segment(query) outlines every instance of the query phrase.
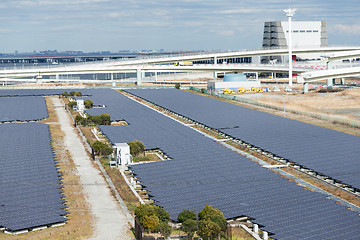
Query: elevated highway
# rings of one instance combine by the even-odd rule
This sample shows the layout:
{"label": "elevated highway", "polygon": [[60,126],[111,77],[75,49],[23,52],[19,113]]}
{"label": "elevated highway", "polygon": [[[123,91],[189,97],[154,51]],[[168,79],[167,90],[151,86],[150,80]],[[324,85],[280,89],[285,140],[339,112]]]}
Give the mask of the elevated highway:
{"label": "elevated highway", "polygon": [[[43,68],[24,68],[0,70],[0,79],[6,79],[52,75],[56,76],[58,80],[58,75],[67,74],[76,74],[115,73],[124,72],[137,72],[138,83],[141,83],[141,79],[144,75],[144,72],[189,72],[198,71],[225,72],[269,72],[288,73],[288,66],[284,65],[238,64],[216,64],[218,59],[237,58],[259,56],[265,56],[288,55],[288,49],[263,49],[261,50],[241,51],[210,53],[201,53],[172,56],[162,56],[137,59],[133,60],[123,60],[109,61],[81,64],[59,65]],[[327,48],[294,49],[292,54],[312,54],[316,53],[320,55],[329,55],[331,59],[348,58],[352,58],[360,54],[360,47],[325,47]],[[314,81],[325,78],[330,76],[333,72],[322,73],[315,73],[318,71],[313,71],[305,73],[310,68],[295,66],[293,72],[298,74],[303,73],[303,77],[306,82]],[[186,61],[209,60],[209,59],[214,61],[215,64],[204,64],[189,66],[175,66],[173,63],[181,61]],[[342,69],[334,72],[335,76],[352,76],[356,74],[356,70],[346,70]],[[320,70],[326,69],[326,67],[319,67]]]}
{"label": "elevated highway", "polygon": [[[103,73],[132,72],[137,72],[141,71],[150,72],[181,72],[204,71],[216,71],[245,72],[249,71],[256,72],[276,72],[285,73],[288,71],[288,67],[284,65],[266,65],[244,64],[202,64],[190,66],[159,65],[137,65],[119,66],[99,64],[100,65],[88,64],[84,65],[62,66],[51,68],[18,69],[6,70],[0,71],[0,78],[34,77],[39,75],[43,76],[61,74],[80,74]],[[307,71],[303,68],[294,68],[294,73],[301,73]]]}
{"label": "elevated highway", "polygon": [[304,79],[305,82],[312,82],[317,81],[326,80],[330,78],[340,78],[351,77],[360,76],[360,67],[353,67],[351,68],[329,69],[328,70],[318,71],[310,71],[306,72],[301,75]]}
{"label": "elevated highway", "polygon": [[[116,65],[130,65],[147,64],[151,64],[172,63],[180,61],[191,61],[210,60],[214,60],[215,64],[217,59],[235,58],[250,57],[261,56],[265,56],[288,55],[288,48],[285,49],[269,49],[253,50],[235,51],[212,53],[204,53],[183,55],[171,56],[163,56],[144,58],[134,60],[114,61],[113,63]],[[306,54],[311,54],[316,53],[324,55],[336,52],[342,52],[360,50],[360,47],[327,47],[323,48],[313,48],[293,49],[293,55]]]}

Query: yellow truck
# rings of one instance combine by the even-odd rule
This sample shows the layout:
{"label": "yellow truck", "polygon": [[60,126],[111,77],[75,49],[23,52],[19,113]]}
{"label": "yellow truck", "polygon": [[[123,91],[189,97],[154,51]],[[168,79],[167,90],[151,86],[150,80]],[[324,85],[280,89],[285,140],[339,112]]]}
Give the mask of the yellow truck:
{"label": "yellow truck", "polygon": [[222,89],[223,93],[226,94],[233,94],[236,92],[230,89]]}
{"label": "yellow truck", "polygon": [[246,89],[244,88],[238,88],[238,93],[245,93],[246,91]]}

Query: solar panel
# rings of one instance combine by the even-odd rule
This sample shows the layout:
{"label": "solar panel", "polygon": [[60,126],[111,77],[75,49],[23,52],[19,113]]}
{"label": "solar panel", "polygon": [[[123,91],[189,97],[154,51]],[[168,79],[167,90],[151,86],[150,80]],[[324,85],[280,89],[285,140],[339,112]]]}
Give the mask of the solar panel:
{"label": "solar panel", "polygon": [[[252,218],[254,222],[264,226],[264,230],[274,234],[276,239],[324,239],[329,236],[328,231],[317,231],[331,225],[330,231],[334,236],[359,238],[360,220],[358,213],[350,211],[319,193],[308,191],[301,187],[266,169],[194,131],[112,90],[106,89],[99,90],[87,90],[90,98],[96,104],[104,104],[106,108],[90,109],[88,113],[95,115],[108,112],[113,120],[125,120],[130,124],[125,126],[101,126],[101,130],[112,143],[140,140],[144,142],[147,149],[159,148],[173,159],[171,160],[130,166],[157,205],[164,207],[169,212],[172,219],[176,220],[179,213],[186,209],[201,210],[205,204],[210,204],[222,211],[227,218],[246,216]],[[230,126],[231,122],[223,123],[219,121],[218,126]],[[343,228],[348,232],[343,234]]]}
{"label": "solar panel", "polygon": [[216,129],[221,129],[221,131],[235,138],[239,139],[279,156],[328,176],[359,189],[360,189],[360,163],[359,159],[360,153],[360,138],[356,136],[290,119],[255,110],[195,94],[175,89],[131,89],[126,91],[163,107],[177,113]]}
{"label": "solar panel", "polygon": [[64,208],[65,208],[60,182],[59,172],[57,171],[55,159],[52,151],[50,134],[48,125],[39,123],[9,123],[5,124],[0,124],[0,131],[1,135],[0,142],[0,187],[0,225],[11,231],[16,231],[46,225],[58,223],[66,221]]}
{"label": "solar panel", "polygon": [[[266,226],[266,230],[282,238],[295,236],[299,233],[293,231],[298,226],[302,226],[304,217],[312,215],[313,221],[305,224],[303,229],[310,228],[315,222],[323,226],[332,225],[336,230],[336,225],[342,218],[351,219],[359,227],[360,221],[358,214],[347,210],[319,193],[308,191],[268,170],[261,167],[240,155],[228,150],[212,140],[174,121],[119,94],[108,93],[105,100],[100,96],[96,96],[96,100],[106,102],[106,109],[100,110],[109,112],[113,119],[124,119],[130,124],[126,126],[101,126],[100,130],[112,143],[133,141],[137,139],[144,142],[148,149],[153,148],[159,148],[173,159],[172,160],[131,166],[136,176],[156,203],[168,210],[172,219],[176,219],[178,214],[184,209],[201,210],[206,202],[221,210],[228,219],[239,216],[250,216],[257,223]],[[313,239],[321,239],[324,233],[313,233]],[[291,220],[291,228],[282,229]],[[335,217],[343,213],[339,220]],[[93,108],[94,113],[99,110]],[[278,216],[278,218],[271,218],[271,216]],[[356,229],[352,230],[356,235]],[[282,215],[289,213],[286,217]],[[337,228],[339,232],[342,228]]]}
{"label": "solar panel", "polygon": [[44,97],[27,96],[29,97],[0,97],[0,122],[21,121],[35,121],[43,119],[48,117],[47,109]]}

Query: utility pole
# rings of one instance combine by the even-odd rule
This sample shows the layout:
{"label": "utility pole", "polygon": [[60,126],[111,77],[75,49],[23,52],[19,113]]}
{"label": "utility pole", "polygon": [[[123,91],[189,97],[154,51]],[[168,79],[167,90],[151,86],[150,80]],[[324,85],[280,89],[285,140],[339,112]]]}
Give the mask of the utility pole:
{"label": "utility pole", "polygon": [[289,29],[288,41],[289,55],[289,87],[292,87],[292,52],[292,29],[291,18],[295,13],[296,9],[290,9],[290,6],[289,9],[285,9],[284,12],[287,17],[288,17]]}

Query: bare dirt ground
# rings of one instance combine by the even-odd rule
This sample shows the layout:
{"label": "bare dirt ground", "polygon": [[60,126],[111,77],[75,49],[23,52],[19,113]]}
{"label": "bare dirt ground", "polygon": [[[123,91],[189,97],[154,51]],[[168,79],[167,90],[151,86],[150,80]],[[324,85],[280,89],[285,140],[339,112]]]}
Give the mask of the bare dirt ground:
{"label": "bare dirt ground", "polygon": [[239,103],[239,105],[243,105],[248,107],[302,121],[329,128],[360,136],[360,129],[355,127],[348,126],[340,124],[336,124],[330,121],[325,121],[301,115],[289,113],[289,110],[293,110],[306,113],[312,113],[327,117],[345,120],[359,124],[360,120],[360,89],[349,89],[341,91],[324,93],[316,91],[305,94],[300,93],[300,90],[293,93],[277,92],[264,93],[244,94],[238,96],[251,99],[257,102],[279,107],[281,111],[258,106],[250,104]]}
{"label": "bare dirt ground", "polygon": [[360,120],[360,89],[349,89],[344,91],[328,93],[323,93],[315,92],[317,93],[299,94],[269,94],[265,93],[261,94],[254,94],[250,97],[257,101],[273,105],[280,107],[284,107],[284,99],[285,101],[285,108],[299,111],[316,113],[345,118],[351,120]]}

